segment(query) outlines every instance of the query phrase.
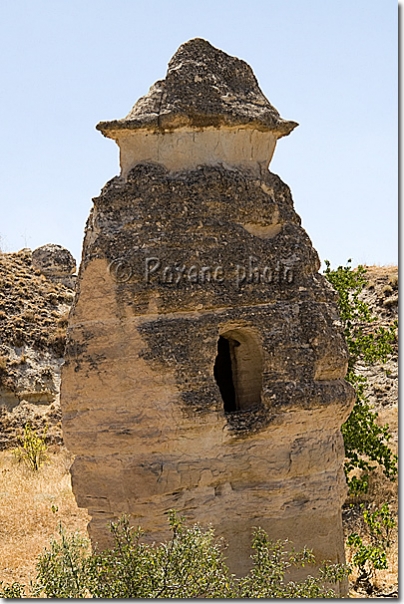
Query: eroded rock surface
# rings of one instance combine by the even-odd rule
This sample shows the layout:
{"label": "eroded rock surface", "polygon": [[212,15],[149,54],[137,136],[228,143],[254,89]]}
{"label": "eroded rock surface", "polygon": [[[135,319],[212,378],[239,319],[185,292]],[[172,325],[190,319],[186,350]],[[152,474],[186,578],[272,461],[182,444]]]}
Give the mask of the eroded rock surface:
{"label": "eroded rock surface", "polygon": [[202,39],[193,39],[181,46],[169,62],[165,79],[157,82],[150,88],[148,94],[138,100],[125,119],[99,123],[97,128],[108,137],[111,131],[132,129],[169,130],[189,126],[196,128],[246,125],[257,130],[277,132],[277,138],[287,135],[297,126],[296,122],[284,120],[260,90],[257,80],[250,66],[245,62],[229,55]]}
{"label": "eroded rock surface", "polygon": [[31,250],[27,248],[15,253],[0,253],[0,449],[11,447],[17,444],[19,435],[25,423],[30,422],[35,429],[41,429],[48,425],[48,442],[62,444],[60,403],[59,402],[60,371],[63,360],[68,315],[73,298],[73,289],[69,286],[44,275],[33,263]]}
{"label": "eroded rock surface", "polygon": [[75,282],[75,277],[73,274],[76,270],[76,262],[69,250],[57,244],[47,244],[36,249],[32,253],[32,264],[34,268],[38,270],[49,279],[61,282],[69,287],[74,288]]}
{"label": "eroded rock surface", "polygon": [[[335,293],[319,273],[320,261],[295,212],[289,187],[266,169],[271,158],[257,162],[244,145],[247,134],[265,131],[274,144],[287,133],[279,116],[260,91],[249,66],[196,39],[181,47],[170,63],[166,81],[157,83],[126,119],[101,124],[100,129],[120,144],[122,173],[108,183],[97,198],[87,224],[77,291],[70,322],[62,384],[63,429],[66,444],[77,457],[72,470],[73,488],[79,505],[88,509],[92,519],[89,529],[93,540],[103,547],[109,540],[107,522],[126,512],[148,531],[151,541],[167,537],[166,513],[171,507],[181,511],[192,521],[211,523],[229,544],[228,559],[232,572],[245,573],[249,567],[251,527],[262,526],[273,539],[290,538],[297,547],[312,546],[319,560],[344,561],[340,507],[346,495],[341,428],[353,404],[353,390],[344,380],[348,357],[336,308]],[[147,159],[138,154],[139,135],[176,139],[184,152],[183,169],[178,155],[174,164],[163,153]],[[237,157],[224,149],[222,162],[215,141],[235,127],[235,141],[241,141]],[[193,165],[185,156],[195,153],[196,140],[207,131],[215,133],[206,143],[203,162]],[[195,137],[184,137],[183,128],[194,129]]]}

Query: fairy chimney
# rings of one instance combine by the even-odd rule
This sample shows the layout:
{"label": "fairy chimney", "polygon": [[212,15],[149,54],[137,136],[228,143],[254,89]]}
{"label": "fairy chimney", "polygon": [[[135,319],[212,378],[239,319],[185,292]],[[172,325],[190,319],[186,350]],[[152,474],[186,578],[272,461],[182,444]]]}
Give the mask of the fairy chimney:
{"label": "fairy chimney", "polygon": [[319,258],[293,207],[290,188],[267,169],[278,139],[289,134],[298,124],[283,120],[261,91],[249,65],[222,52],[200,38],[184,43],[171,59],[165,79],[154,84],[146,96],[140,98],[126,118],[98,124],[97,129],[120,145],[121,174],[109,181],[95,201],[86,228],[77,292],[69,323],[67,348],[62,380],[63,431],[66,444],[75,455],[71,478],[78,505],[88,509],[92,519],[88,528],[93,542],[102,547],[109,542],[108,522],[125,513],[146,530],[151,541],[167,538],[166,511],[175,507],[192,522],[211,523],[229,545],[227,552],[230,570],[240,575],[250,568],[251,528],[261,525],[273,539],[290,538],[296,547],[311,546],[319,560],[344,561],[341,506],[346,494],[343,466],[344,451],[340,428],[353,406],[353,389],[344,381],[348,355],[338,320],[335,293],[319,272]]}

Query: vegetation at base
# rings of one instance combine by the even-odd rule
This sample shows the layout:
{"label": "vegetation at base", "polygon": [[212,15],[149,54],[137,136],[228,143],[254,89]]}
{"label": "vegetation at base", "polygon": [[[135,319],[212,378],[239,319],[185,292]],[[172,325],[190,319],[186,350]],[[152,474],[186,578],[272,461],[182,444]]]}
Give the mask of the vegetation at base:
{"label": "vegetation at base", "polygon": [[28,588],[16,582],[11,585],[0,585],[0,597],[11,598],[31,597],[66,598],[83,598],[87,597],[104,598],[329,598],[338,597],[329,586],[347,578],[348,568],[340,565],[324,565],[320,570],[317,578],[309,575],[305,581],[295,582],[287,580],[286,573],[292,567],[303,567],[315,562],[311,550],[294,551],[286,541],[271,542],[265,532],[259,528],[255,530],[252,543],[253,552],[253,568],[244,578],[235,578],[226,567],[222,544],[216,540],[213,529],[203,529],[198,525],[187,527],[181,517],[171,510],[169,518],[172,535],[168,541],[159,545],[151,545],[141,542],[142,531],[130,526],[128,519],[124,517],[111,525],[115,545],[113,549],[91,553],[88,541],[77,534],[68,535],[61,526],[58,539],[52,540],[49,551],[45,551],[38,559],[36,582]]}
{"label": "vegetation at base", "polygon": [[2,581],[0,581],[0,597],[7,599],[20,599],[26,597],[26,590],[24,585],[18,582],[14,582],[11,584],[6,584]]}
{"label": "vegetation at base", "polygon": [[[338,305],[349,353],[348,371],[345,379],[352,384],[356,391],[356,399],[354,407],[347,421],[342,427],[346,455],[345,468],[350,494],[355,495],[368,490],[369,474],[377,467],[374,463],[379,464],[387,478],[394,480],[397,473],[397,457],[388,446],[391,436],[388,425],[379,426],[377,422],[378,414],[369,405],[365,392],[367,380],[356,372],[356,364],[360,361],[365,364],[372,365],[377,362],[385,362],[392,349],[397,323],[387,328],[380,327],[375,331],[370,329],[370,324],[375,321],[368,304],[359,298],[360,294],[367,283],[366,268],[362,266],[352,269],[350,259],[345,267],[340,266],[335,270],[330,269],[330,263],[326,260],[325,276],[339,294]],[[353,471],[360,469],[360,476],[353,475]]]}
{"label": "vegetation at base", "polygon": [[392,530],[397,525],[390,511],[387,503],[384,503],[380,509],[375,509],[373,512],[367,509],[364,504],[361,504],[363,521],[366,528],[364,539],[357,532],[350,534],[347,540],[347,545],[351,547],[355,552],[352,559],[353,564],[358,568],[359,573],[356,582],[356,586],[363,584],[372,589],[370,581],[374,576],[377,570],[388,569],[387,553],[391,545]]}
{"label": "vegetation at base", "polygon": [[38,471],[39,469],[47,459],[47,446],[45,441],[47,430],[47,426],[45,426],[42,437],[33,429],[28,422],[24,427],[24,432],[21,439],[20,437],[21,445],[15,449],[13,451],[18,461],[22,461],[34,471]]}

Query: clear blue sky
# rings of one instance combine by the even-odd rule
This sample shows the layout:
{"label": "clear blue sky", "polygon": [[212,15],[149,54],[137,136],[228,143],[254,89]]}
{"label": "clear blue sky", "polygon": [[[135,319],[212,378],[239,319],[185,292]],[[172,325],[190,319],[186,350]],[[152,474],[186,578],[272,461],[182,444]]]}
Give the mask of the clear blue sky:
{"label": "clear blue sky", "polygon": [[322,260],[329,259],[333,265],[343,264],[351,257],[354,263],[396,264],[397,260],[397,2],[390,0],[0,0],[0,55],[1,75],[0,100],[2,123],[0,142],[0,234],[2,251],[15,251],[26,246],[33,249],[48,242],[63,244],[79,261],[85,222],[94,198],[106,181],[118,173],[118,147],[94,129],[99,121],[123,117],[156,80],[165,76],[167,63],[180,44],[194,37],[202,37],[226,52],[250,63],[263,91],[284,118],[295,120],[301,125],[289,136],[279,141],[271,167],[292,189],[296,209]]}

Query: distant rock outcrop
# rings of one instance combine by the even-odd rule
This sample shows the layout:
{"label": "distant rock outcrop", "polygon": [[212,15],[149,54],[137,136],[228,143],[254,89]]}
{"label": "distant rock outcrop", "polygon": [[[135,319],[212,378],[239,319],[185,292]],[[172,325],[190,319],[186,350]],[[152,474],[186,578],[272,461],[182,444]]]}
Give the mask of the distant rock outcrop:
{"label": "distant rock outcrop", "polygon": [[57,244],[47,244],[36,249],[32,253],[32,264],[34,268],[39,269],[41,273],[50,279],[64,283],[68,287],[74,288],[75,282],[75,276],[72,275],[76,270],[76,262],[69,250]]}
{"label": "distant rock outcrop", "polygon": [[68,316],[73,298],[75,276],[71,274],[75,268],[75,261],[67,249],[51,244],[32,251],[26,248],[16,253],[0,253],[0,449],[15,446],[18,434],[28,420],[34,428],[41,428],[48,423],[48,442],[62,443],[59,396],[60,386],[60,371],[63,360]]}
{"label": "distant rock outcrop", "polygon": [[[356,367],[356,371],[367,379],[366,393],[369,402],[380,415],[380,424],[388,423],[391,429],[393,446],[398,447],[398,327],[396,328],[397,338],[392,347],[394,351],[388,357],[385,363],[378,363],[374,365],[359,362]],[[398,319],[398,266],[368,266],[366,276],[368,280],[367,285],[360,294],[360,298],[367,303],[376,320],[365,326],[367,332],[376,333],[380,327],[388,330]]]}

